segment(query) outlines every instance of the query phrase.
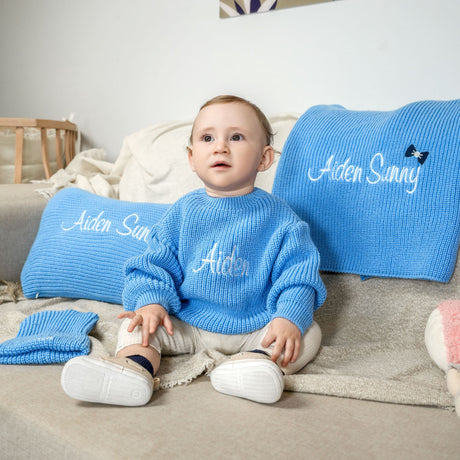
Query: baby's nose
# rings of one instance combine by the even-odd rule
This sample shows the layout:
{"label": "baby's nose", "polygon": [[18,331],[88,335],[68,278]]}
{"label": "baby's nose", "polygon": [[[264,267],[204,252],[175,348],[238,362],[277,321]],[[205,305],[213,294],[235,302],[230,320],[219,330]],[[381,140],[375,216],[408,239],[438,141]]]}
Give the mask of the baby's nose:
{"label": "baby's nose", "polygon": [[215,151],[220,153],[223,152],[228,152],[228,145],[225,139],[218,139],[216,142],[215,147]]}

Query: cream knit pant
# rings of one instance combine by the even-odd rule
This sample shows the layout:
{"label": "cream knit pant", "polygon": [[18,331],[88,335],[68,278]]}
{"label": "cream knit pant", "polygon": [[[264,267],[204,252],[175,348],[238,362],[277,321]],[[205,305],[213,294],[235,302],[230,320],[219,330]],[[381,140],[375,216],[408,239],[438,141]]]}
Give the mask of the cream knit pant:
{"label": "cream knit pant", "polygon": [[[227,355],[232,355],[240,352],[256,350],[261,350],[271,354],[274,344],[267,348],[262,347],[261,343],[267,332],[269,325],[250,333],[244,334],[227,335],[205,331],[185,323],[172,316],[170,318],[173,324],[173,336],[168,335],[163,327],[158,328],[155,334],[151,335],[149,345],[161,355],[169,355],[192,354],[205,349],[213,349]],[[298,359],[294,363],[290,363],[285,367],[279,366],[286,375],[296,373],[315,357],[321,344],[321,331],[318,323],[314,322],[304,334]],[[131,333],[126,330],[131,319],[125,319],[119,330],[118,337],[117,352],[130,345],[142,344],[141,326],[137,326]],[[281,356],[278,363],[282,360]]]}

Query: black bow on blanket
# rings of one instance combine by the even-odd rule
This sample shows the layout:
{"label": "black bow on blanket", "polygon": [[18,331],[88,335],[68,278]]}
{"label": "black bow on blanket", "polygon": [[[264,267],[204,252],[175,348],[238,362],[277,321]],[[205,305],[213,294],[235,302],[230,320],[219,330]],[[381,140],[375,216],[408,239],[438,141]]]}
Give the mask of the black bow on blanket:
{"label": "black bow on blanket", "polygon": [[416,158],[421,165],[423,165],[426,160],[428,155],[429,155],[429,152],[419,152],[414,145],[411,144],[405,153],[405,157],[410,157],[412,156]]}

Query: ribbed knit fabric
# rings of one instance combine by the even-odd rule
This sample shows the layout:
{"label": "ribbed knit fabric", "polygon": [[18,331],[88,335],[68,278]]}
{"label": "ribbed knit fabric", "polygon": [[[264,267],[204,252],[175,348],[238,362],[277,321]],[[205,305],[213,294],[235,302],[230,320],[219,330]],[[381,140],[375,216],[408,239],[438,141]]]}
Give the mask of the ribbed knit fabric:
{"label": "ribbed knit fabric", "polygon": [[312,237],[321,254],[321,270],[353,273],[369,276],[416,278],[447,282],[453,273],[458,249],[460,231],[460,100],[448,101],[420,101],[389,112],[351,111],[339,106],[314,106],[301,116],[286,141],[277,171],[273,189],[274,194],[286,200],[298,214],[310,224]]}
{"label": "ribbed knit fabric", "polygon": [[152,231],[148,250],[144,255],[130,259],[126,265],[126,281],[123,296],[124,305],[127,310],[133,310],[151,303],[159,303],[181,320],[208,331],[226,334],[239,334],[253,331],[265,326],[273,317],[284,317],[296,324],[303,333],[312,322],[314,310],[324,302],[326,291],[318,272],[319,255],[311,240],[308,225],[300,220],[283,201],[259,189],[247,195],[237,197],[215,198],[208,196],[202,188],[187,195],[176,203]]}
{"label": "ribbed knit fabric", "polygon": [[153,366],[149,360],[143,356],[141,355],[131,355],[126,357],[128,358],[140,365],[149,372],[152,376],[153,378],[155,372]]}
{"label": "ribbed knit fabric", "polygon": [[94,326],[99,318],[95,313],[85,313],[72,310],[62,311],[44,311],[33,314],[21,322],[17,337],[0,344],[0,364],[40,364],[61,363],[80,355],[88,354],[90,350],[90,341],[88,334]]}
{"label": "ribbed knit fabric", "polygon": [[44,297],[86,298],[120,304],[124,281],[123,266],[127,259],[144,252],[147,247],[147,238],[151,228],[170,206],[152,203],[140,203],[121,201],[96,195],[77,188],[67,188],[57,193],[50,201],[44,211],[37,236],[21,273],[21,281],[24,294],[27,298]]}

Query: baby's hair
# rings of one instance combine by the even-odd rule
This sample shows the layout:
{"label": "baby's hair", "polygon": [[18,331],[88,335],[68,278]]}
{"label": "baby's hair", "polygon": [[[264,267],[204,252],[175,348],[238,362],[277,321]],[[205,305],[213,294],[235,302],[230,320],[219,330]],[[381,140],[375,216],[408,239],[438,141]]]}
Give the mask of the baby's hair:
{"label": "baby's hair", "polygon": [[[201,106],[200,111],[209,106],[216,104],[237,103],[241,103],[246,105],[253,109],[263,129],[266,139],[266,145],[271,145],[273,141],[273,132],[270,123],[267,118],[264,114],[256,105],[245,99],[237,96],[231,95],[220,95],[213,98],[206,102]],[[194,127],[193,125],[189,143],[192,144],[192,136]]]}

